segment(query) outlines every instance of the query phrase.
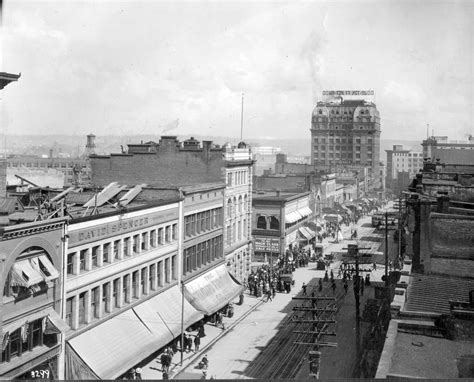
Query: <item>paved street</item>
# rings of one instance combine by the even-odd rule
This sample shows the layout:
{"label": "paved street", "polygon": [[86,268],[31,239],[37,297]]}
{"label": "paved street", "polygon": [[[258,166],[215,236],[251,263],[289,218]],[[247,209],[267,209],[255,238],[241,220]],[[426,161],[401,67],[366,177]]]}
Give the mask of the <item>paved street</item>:
{"label": "paved street", "polygon": [[[278,339],[277,333],[287,326],[287,321],[292,310],[292,297],[300,294],[302,283],[311,284],[307,294],[311,294],[311,285],[316,285],[317,279],[324,277],[324,270],[316,270],[315,263],[310,263],[309,267],[295,269],[295,285],[289,294],[278,293],[273,301],[266,302],[246,294],[243,306],[235,305],[235,313],[233,317],[224,319],[226,329],[218,328],[210,324],[206,325],[206,335],[201,342],[201,348],[198,354],[192,352],[184,354],[182,368],[179,364],[180,352],[174,356],[172,369],[170,373],[170,378],[183,379],[201,378],[202,372],[196,367],[205,353],[209,359],[208,379],[212,376],[218,379],[263,378],[261,370],[269,369],[266,364],[275,356],[264,352],[273,348],[272,340]],[[337,348],[322,348],[320,378],[352,378],[356,356],[355,301],[351,282],[346,296],[342,290],[342,284],[338,281],[337,295],[340,296],[336,328],[337,336],[332,338],[324,338],[324,340],[338,343]],[[370,223],[371,218],[367,216],[360,219],[357,226],[343,226],[344,241],[340,243],[329,243],[326,252],[341,251],[346,248],[351,229],[358,229],[359,246],[379,250],[379,246],[384,244],[383,231],[375,232]],[[157,356],[144,366],[142,374],[144,379],[161,379],[161,365]],[[304,378],[308,376],[308,361],[303,357],[296,378]],[[373,298],[374,287],[368,287],[361,298],[360,307],[361,315],[366,299]],[[371,272],[371,281],[380,281],[385,269],[380,263],[375,271]],[[389,239],[390,252],[396,253],[396,243]],[[336,261],[331,266],[336,277],[340,262]],[[305,355],[311,349],[306,345]],[[332,295],[327,286],[327,291],[322,292]],[[361,323],[362,332],[366,324]]]}

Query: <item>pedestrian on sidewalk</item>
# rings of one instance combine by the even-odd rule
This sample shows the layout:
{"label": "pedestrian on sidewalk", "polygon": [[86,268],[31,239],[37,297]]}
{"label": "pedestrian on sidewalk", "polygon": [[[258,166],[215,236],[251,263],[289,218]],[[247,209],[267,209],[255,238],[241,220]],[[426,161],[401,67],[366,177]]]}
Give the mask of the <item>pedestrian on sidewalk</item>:
{"label": "pedestrian on sidewalk", "polygon": [[307,287],[305,283],[303,282],[302,288],[303,294],[303,296],[306,296],[307,294],[307,290],[306,292]]}
{"label": "pedestrian on sidewalk", "polygon": [[167,372],[163,372],[162,375],[162,379],[165,380],[169,380],[169,376]]}
{"label": "pedestrian on sidewalk", "polygon": [[348,289],[348,285],[346,281],[345,280],[344,285],[345,294],[347,294]]}
{"label": "pedestrian on sidewalk", "polygon": [[135,373],[135,379],[138,380],[142,380],[141,371],[143,370],[140,368],[136,368]]}
{"label": "pedestrian on sidewalk", "polygon": [[268,290],[266,294],[267,299],[266,300],[265,302],[272,301],[272,294],[271,290]]}
{"label": "pedestrian on sidewalk", "polygon": [[336,285],[335,280],[332,284],[333,293],[335,294],[336,290]]}
{"label": "pedestrian on sidewalk", "polygon": [[194,339],[195,351],[195,352],[199,351],[200,343],[200,339],[199,335],[196,335]]}
{"label": "pedestrian on sidewalk", "polygon": [[322,286],[322,281],[320,278],[318,281],[318,289],[320,293],[322,290],[323,284]]}
{"label": "pedestrian on sidewalk", "polygon": [[326,269],[324,277],[324,281],[328,281],[328,279],[329,279],[327,270]]}
{"label": "pedestrian on sidewalk", "polygon": [[360,295],[363,296],[364,292],[364,282],[365,281],[361,280],[360,285]]}

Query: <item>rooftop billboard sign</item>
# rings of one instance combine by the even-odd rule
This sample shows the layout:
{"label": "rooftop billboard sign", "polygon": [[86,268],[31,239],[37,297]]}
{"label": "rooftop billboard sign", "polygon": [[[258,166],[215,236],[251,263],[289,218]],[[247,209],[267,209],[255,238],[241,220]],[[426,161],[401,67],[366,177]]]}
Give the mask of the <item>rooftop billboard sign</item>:
{"label": "rooftop billboard sign", "polygon": [[325,96],[334,96],[338,95],[347,96],[356,96],[360,95],[373,96],[375,91],[371,90],[323,90],[322,95]]}

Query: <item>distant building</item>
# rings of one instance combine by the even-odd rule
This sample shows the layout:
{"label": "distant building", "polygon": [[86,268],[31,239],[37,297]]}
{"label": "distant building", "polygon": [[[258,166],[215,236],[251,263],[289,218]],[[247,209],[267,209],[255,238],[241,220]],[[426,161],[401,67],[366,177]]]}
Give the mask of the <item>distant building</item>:
{"label": "distant building", "polygon": [[296,193],[291,193],[276,191],[270,192],[259,191],[253,194],[253,227],[254,255],[256,261],[275,261],[280,257],[286,256],[287,251],[298,248],[314,240],[315,232],[308,226],[313,216],[313,212],[310,208],[310,192]]}
{"label": "distant building", "polygon": [[386,185],[394,194],[398,195],[401,191],[406,190],[410,181],[423,166],[423,156],[422,152],[416,152],[404,148],[403,145],[393,145],[393,150],[386,150],[387,156],[387,168]]}
{"label": "distant building", "polygon": [[348,165],[370,168],[369,176],[378,182],[377,186],[380,186],[379,172],[380,152],[380,116],[375,103],[366,100],[361,97],[357,99],[344,99],[341,95],[318,102],[312,113],[311,134],[311,163],[321,169],[326,169]]}
{"label": "distant building", "polygon": [[254,169],[253,173],[258,176],[263,174],[265,170],[268,171],[273,172],[275,168],[275,162],[277,154],[281,153],[281,148],[276,147],[264,146],[251,147],[252,157],[254,161]]}
{"label": "distant building", "polygon": [[432,136],[422,142],[423,152],[423,158],[430,158],[433,162],[439,159],[440,163],[455,164],[474,164],[474,137],[470,136],[466,141],[458,141],[448,140],[448,136]]}

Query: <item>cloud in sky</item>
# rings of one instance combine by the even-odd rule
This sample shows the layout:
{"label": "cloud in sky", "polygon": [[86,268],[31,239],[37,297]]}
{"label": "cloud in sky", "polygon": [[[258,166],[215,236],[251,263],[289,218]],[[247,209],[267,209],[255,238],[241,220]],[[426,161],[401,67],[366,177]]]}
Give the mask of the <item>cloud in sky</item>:
{"label": "cloud in sky", "polygon": [[240,114],[241,94],[245,93],[244,137],[308,138],[312,110],[323,89],[374,89],[382,120],[382,138],[422,139],[428,122],[435,132],[459,139],[468,131],[472,131],[474,100],[473,90],[474,14],[470,2],[393,2],[389,1],[317,2],[131,2],[34,2],[8,0],[4,3],[2,33],[2,71],[23,72],[20,81],[4,89],[2,96],[2,126],[7,133],[19,133],[136,134],[160,133],[163,126],[179,119],[179,125],[173,132],[179,134],[209,134],[239,137],[240,133]]}

